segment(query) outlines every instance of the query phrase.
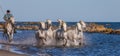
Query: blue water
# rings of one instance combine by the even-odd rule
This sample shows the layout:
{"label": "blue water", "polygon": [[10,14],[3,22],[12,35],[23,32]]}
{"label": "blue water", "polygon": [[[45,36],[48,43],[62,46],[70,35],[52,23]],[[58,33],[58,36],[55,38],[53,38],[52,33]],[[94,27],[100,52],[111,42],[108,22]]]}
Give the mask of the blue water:
{"label": "blue water", "polygon": [[[101,25],[103,25],[108,28],[116,29],[120,29],[120,22],[86,22],[87,24],[91,23],[95,23]],[[16,22],[16,25],[21,25],[19,26],[26,25],[32,25],[30,24],[25,24],[21,22]],[[69,26],[72,26],[76,24],[76,22],[67,22],[68,27]],[[53,22],[52,24],[58,26],[59,24],[57,22]],[[40,25],[38,24],[31,24],[34,25]]]}
{"label": "blue water", "polygon": [[116,29],[120,29],[120,22],[94,22],[97,24],[103,25],[108,28]]}
{"label": "blue water", "polygon": [[[120,56],[120,35],[116,34],[111,34],[95,33],[84,33],[86,45],[82,47],[70,48],[58,48],[54,47],[50,48],[39,48],[31,46],[27,46],[26,48],[22,49],[20,48],[14,49],[14,46],[13,49],[17,52],[21,52],[27,54],[29,54],[31,56],[39,56],[39,54],[47,54],[53,56]],[[35,34],[34,36],[35,31],[33,30],[18,30],[16,34],[14,36],[14,40],[16,43],[29,44],[34,44],[36,40],[35,39]],[[106,27],[116,29],[120,29],[120,23],[118,22],[114,23],[116,22],[95,22],[95,23],[103,25]],[[75,25],[76,23],[74,22],[70,23],[69,21],[68,23],[69,27],[71,25]],[[2,37],[2,33],[1,31],[0,36]],[[59,25],[56,23],[54,23],[54,25]],[[1,41],[3,38],[1,38],[0,37]]]}

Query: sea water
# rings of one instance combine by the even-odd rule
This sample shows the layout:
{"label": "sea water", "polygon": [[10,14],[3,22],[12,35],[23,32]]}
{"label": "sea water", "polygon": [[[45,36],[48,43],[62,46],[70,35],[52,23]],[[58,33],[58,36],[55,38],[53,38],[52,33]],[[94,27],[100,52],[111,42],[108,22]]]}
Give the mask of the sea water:
{"label": "sea water", "polygon": [[[25,46],[21,47],[13,46],[9,49],[13,49],[12,51],[16,52],[15,51],[17,52],[15,53],[22,53],[32,56],[46,55],[51,56],[119,56],[120,54],[120,35],[116,34],[111,34],[95,33],[89,33],[85,32],[84,35],[85,39],[84,37],[86,44],[85,42],[85,46],[81,47],[77,47],[63,48],[52,47],[44,48],[39,48],[32,46],[27,46],[23,47]],[[35,44],[36,41],[35,36],[35,31],[33,30],[17,30],[17,32],[18,33],[14,34],[14,42],[18,44],[22,44],[31,45]],[[103,25],[108,28],[116,29],[120,29],[120,23],[118,22],[96,22],[94,23]],[[74,25],[77,23],[75,22],[68,22],[68,24],[69,26]],[[0,34],[0,41],[4,40],[4,38],[2,36],[2,31]],[[59,24],[55,22],[52,24],[57,25]],[[20,24],[22,24],[21,22]]]}

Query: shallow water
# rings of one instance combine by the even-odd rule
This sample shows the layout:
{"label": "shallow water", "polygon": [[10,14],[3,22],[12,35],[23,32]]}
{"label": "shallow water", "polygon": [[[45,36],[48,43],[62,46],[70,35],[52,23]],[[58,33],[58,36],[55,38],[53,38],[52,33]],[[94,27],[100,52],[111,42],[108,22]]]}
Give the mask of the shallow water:
{"label": "shallow water", "polygon": [[[35,35],[35,31],[31,30],[17,30],[17,32],[18,33],[14,34],[14,42],[12,43],[17,44],[21,44],[23,45],[11,46],[0,44],[0,49],[5,49],[6,51],[6,49],[12,52],[18,53],[21,54],[26,54],[30,56],[38,56],[42,55],[55,56],[119,56],[120,54],[120,35],[114,34],[110,34],[94,33],[84,33],[85,39],[85,41],[86,45],[82,47],[70,48],[58,48],[54,47],[46,48],[37,48],[33,46],[36,42]],[[113,21],[113,23],[109,22],[95,22],[95,23],[104,25],[106,27],[116,29],[120,29],[120,23],[118,22],[114,23]],[[6,37],[5,39],[2,35],[2,32],[0,32],[0,43],[6,42]],[[76,22],[68,22],[68,24],[69,26],[74,25],[75,25]],[[22,25],[24,24],[18,23],[16,24],[21,25]],[[54,23],[54,25],[59,25],[56,23]],[[26,45],[28,46],[23,46]]]}
{"label": "shallow water", "polygon": [[[84,47],[68,48],[57,48],[53,47],[49,48],[37,48],[31,45],[35,44],[36,40],[35,41],[34,35],[35,31],[28,30],[24,30],[24,31],[19,30],[14,36],[14,43],[21,44],[26,44],[31,46],[10,46],[9,48],[11,52],[15,52],[21,54],[26,54],[32,56],[37,56],[47,54],[45,55],[60,56],[119,56],[120,54],[120,35],[113,34],[109,34],[95,33],[84,33],[86,45]],[[2,31],[0,34],[0,42],[7,42],[4,40],[6,39],[2,37]],[[3,49],[2,47],[0,48]],[[4,45],[0,45],[2,46]]]}

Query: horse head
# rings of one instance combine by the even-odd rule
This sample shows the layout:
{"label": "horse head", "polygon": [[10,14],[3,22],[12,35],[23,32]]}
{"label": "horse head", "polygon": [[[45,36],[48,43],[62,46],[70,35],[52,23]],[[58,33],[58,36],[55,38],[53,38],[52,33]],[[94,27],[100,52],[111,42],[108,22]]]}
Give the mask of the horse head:
{"label": "horse head", "polygon": [[78,32],[81,32],[82,31],[82,27],[80,23],[79,24],[78,22],[76,27]]}
{"label": "horse head", "polygon": [[45,22],[40,22],[40,29],[45,29],[46,27]]}
{"label": "horse head", "polygon": [[62,22],[62,27],[61,27],[64,31],[65,33],[67,30],[67,25],[63,20]]}
{"label": "horse head", "polygon": [[81,19],[79,23],[83,26],[81,27],[84,28],[86,27],[86,23],[83,21]]}
{"label": "horse head", "polygon": [[52,27],[52,21],[49,19],[46,20],[47,29],[51,29]]}
{"label": "horse head", "polygon": [[63,20],[59,19],[57,19],[57,20],[59,24],[59,28],[61,28]]}

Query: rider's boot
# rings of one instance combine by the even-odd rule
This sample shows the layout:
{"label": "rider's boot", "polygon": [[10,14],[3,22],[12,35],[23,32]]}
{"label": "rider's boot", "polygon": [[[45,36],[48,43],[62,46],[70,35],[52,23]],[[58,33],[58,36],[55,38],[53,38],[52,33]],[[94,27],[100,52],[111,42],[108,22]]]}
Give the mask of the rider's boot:
{"label": "rider's boot", "polygon": [[17,33],[16,29],[14,27],[14,33]]}
{"label": "rider's boot", "polygon": [[14,24],[12,24],[14,31],[14,33],[17,33],[16,28]]}
{"label": "rider's boot", "polygon": [[5,24],[3,27],[3,30],[4,28],[3,33],[7,33],[7,29],[5,28]]}

